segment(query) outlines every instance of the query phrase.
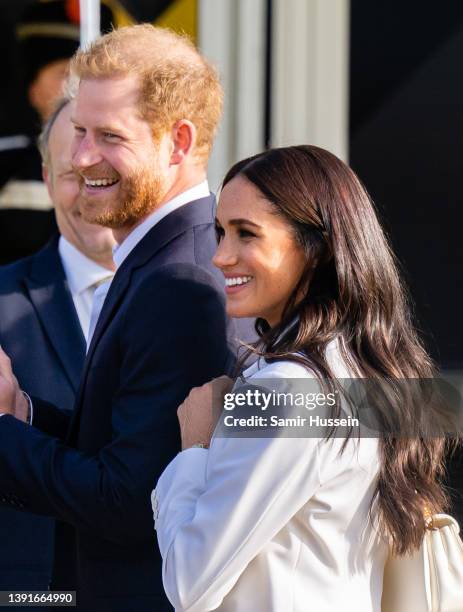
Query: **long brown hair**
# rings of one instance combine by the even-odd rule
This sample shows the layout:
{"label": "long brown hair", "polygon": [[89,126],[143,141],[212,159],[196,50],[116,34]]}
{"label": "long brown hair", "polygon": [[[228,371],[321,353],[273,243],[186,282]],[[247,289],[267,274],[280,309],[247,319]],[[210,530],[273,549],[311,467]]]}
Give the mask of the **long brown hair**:
{"label": "long brown hair", "polygon": [[[354,172],[333,154],[314,146],[294,146],[270,150],[235,164],[226,175],[223,186],[239,174],[255,185],[272,205],[277,213],[287,220],[307,258],[307,269],[288,301],[280,324],[272,328],[263,320],[257,319],[256,328],[260,339],[252,350],[267,358],[301,360],[322,378],[333,378],[325,356],[327,344],[336,338],[343,338],[340,347],[344,359],[356,375],[372,379],[430,379],[436,375],[435,367],[420,341],[412,321],[408,297],[400,280],[396,262],[368,195]],[[384,434],[379,438],[380,467],[374,499],[377,503],[380,526],[390,538],[393,552],[402,554],[416,549],[421,543],[425,528],[424,508],[434,512],[442,511],[447,504],[447,497],[439,481],[443,473],[446,444],[444,437],[421,436],[407,437]],[[404,418],[404,407],[399,403],[390,405],[399,418]],[[296,315],[299,321],[291,333],[281,334]]]}

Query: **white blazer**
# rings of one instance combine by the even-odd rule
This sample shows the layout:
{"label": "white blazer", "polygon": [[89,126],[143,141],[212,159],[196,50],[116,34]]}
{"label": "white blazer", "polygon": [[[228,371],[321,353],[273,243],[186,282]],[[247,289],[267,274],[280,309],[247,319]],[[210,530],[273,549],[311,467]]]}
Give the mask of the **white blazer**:
{"label": "white blazer", "polygon": [[[152,495],[155,526],[163,562],[163,582],[167,595],[177,612],[204,612],[210,610],[231,612],[380,612],[383,572],[387,549],[369,518],[370,504],[378,471],[378,447],[376,439],[350,439],[343,454],[338,454],[344,439],[322,440],[318,438],[214,438],[209,450],[194,448],[179,453],[163,472]],[[288,361],[269,364],[260,360],[243,373],[246,379],[287,379],[314,377],[302,366]],[[349,377],[335,341],[328,346],[327,358],[337,378]]]}

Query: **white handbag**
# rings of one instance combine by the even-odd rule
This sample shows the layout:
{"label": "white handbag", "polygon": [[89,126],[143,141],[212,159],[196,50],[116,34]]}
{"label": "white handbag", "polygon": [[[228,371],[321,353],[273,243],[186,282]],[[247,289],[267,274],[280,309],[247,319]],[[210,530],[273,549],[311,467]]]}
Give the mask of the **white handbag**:
{"label": "white handbag", "polygon": [[396,557],[389,556],[385,565],[381,612],[463,612],[463,543],[459,536],[459,525],[455,519],[445,514],[437,514],[432,517],[419,550],[411,555]]}

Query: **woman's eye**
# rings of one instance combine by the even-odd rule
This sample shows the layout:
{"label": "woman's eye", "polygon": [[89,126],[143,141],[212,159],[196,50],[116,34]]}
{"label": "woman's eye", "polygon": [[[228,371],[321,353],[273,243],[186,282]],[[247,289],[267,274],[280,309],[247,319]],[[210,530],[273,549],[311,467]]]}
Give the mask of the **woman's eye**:
{"label": "woman's eye", "polygon": [[81,127],[77,126],[74,126],[74,130],[76,135],[80,136],[84,136],[85,134],[85,129]]}
{"label": "woman's eye", "polygon": [[120,137],[116,134],[109,132],[104,132],[103,134],[105,138],[112,140],[117,139]]}
{"label": "woman's eye", "polygon": [[240,238],[244,238],[255,237],[255,234],[248,230],[242,229],[240,229],[238,233]]}

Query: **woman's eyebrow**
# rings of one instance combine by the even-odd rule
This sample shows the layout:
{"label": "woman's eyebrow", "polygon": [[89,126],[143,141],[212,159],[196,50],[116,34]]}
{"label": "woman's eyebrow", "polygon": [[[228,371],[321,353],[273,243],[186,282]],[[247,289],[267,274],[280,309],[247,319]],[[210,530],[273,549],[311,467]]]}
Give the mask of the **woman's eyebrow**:
{"label": "woman's eyebrow", "polygon": [[228,223],[231,225],[240,225],[245,224],[253,226],[257,228],[261,227],[257,224],[247,219],[242,218],[238,218],[236,219],[231,219]]}

